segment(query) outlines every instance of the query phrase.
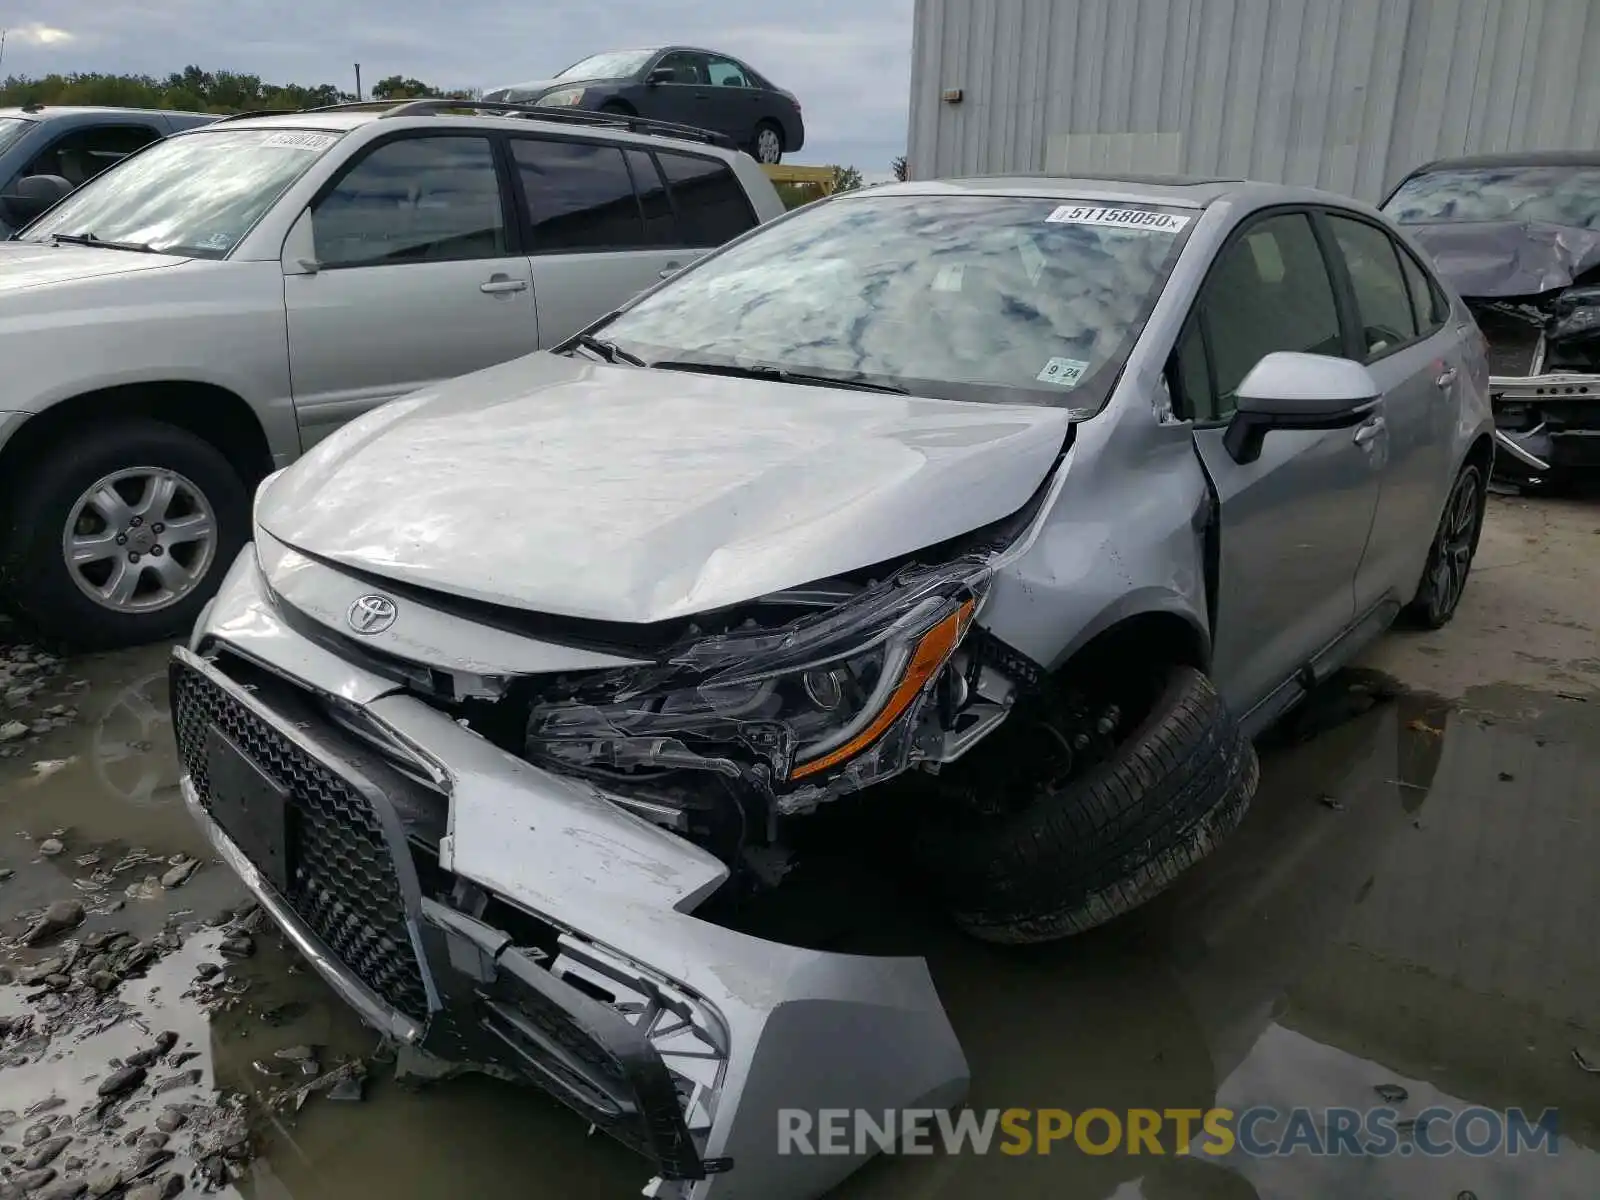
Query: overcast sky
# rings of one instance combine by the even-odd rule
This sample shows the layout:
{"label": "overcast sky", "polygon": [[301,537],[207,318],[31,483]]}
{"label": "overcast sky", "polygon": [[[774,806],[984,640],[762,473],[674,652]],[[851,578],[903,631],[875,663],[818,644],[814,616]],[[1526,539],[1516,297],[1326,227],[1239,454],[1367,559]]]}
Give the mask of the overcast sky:
{"label": "overcast sky", "polygon": [[869,175],[883,175],[905,146],[912,0],[540,0],[496,4],[432,3],[419,0],[284,0],[13,0],[1,21],[9,27],[0,75],[84,72],[167,74],[190,64],[256,74],[271,82],[324,83],[353,90],[353,62],[361,62],[364,85],[396,72],[443,87],[491,87],[549,75],[595,50],[686,41],[735,54],[801,98],[807,125],[807,144],[795,162],[851,163]]}

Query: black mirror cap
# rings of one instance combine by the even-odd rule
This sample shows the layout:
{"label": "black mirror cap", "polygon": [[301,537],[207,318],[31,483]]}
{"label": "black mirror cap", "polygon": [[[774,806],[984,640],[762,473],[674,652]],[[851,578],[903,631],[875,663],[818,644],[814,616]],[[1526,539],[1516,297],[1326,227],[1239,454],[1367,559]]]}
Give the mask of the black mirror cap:
{"label": "black mirror cap", "polygon": [[664,83],[671,83],[675,81],[675,73],[672,68],[658,67],[651,70],[646,77],[647,86],[654,86]]}

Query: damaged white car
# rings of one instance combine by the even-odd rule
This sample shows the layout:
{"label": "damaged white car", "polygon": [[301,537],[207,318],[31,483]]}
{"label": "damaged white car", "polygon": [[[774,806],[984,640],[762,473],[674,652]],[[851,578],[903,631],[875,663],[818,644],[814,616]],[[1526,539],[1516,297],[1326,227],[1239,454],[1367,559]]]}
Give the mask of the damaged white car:
{"label": "damaged white car", "polygon": [[964,1097],[968,1068],[923,961],[826,954],[741,933],[734,899],[782,883],[785,853],[821,806],[872,806],[899,822],[896,843],[966,930],[997,942],[1039,941],[1084,930],[1149,899],[1239,823],[1258,778],[1251,738],[1407,609],[1434,626],[1456,610],[1476,546],[1493,446],[1483,342],[1464,308],[1374,209],[1318,192],[1235,183],[996,179],[882,187],[813,204],[739,240],[594,325],[571,343],[396,400],[336,433],[258,492],[253,539],[171,668],[186,799],[213,841],[309,959],[374,1026],[443,1059],[531,1079],[650,1160],[657,1197],[812,1197],[860,1164],[855,1156],[780,1156],[776,1109],[946,1107]]}

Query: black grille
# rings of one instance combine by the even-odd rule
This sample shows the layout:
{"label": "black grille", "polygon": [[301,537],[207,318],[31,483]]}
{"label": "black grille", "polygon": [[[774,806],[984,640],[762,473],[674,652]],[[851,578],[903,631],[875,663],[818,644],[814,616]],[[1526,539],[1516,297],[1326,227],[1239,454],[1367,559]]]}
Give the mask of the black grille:
{"label": "black grille", "polygon": [[382,819],[365,796],[204,675],[181,663],[173,664],[171,698],[180,756],[202,803],[210,807],[206,743],[208,727],[216,727],[289,793],[292,814],[288,905],[344,965],[395,1010],[420,1021],[430,1012],[421,970],[408,930],[406,901]]}

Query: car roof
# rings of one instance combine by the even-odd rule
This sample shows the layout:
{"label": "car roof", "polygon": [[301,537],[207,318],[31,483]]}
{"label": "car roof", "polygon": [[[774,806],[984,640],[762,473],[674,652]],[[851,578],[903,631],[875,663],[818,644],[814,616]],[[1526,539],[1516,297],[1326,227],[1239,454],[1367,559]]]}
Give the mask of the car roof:
{"label": "car roof", "polygon": [[1493,153],[1432,160],[1412,171],[1413,175],[1440,170],[1532,166],[1600,166],[1600,150],[1541,150]]}
{"label": "car roof", "polygon": [[113,106],[85,105],[57,105],[41,104],[37,106],[14,106],[0,107],[0,116],[39,119],[65,115],[104,116],[132,115],[147,116],[154,114],[169,116],[208,116],[215,115],[183,110],[176,110]]}
{"label": "car roof", "polygon": [[1343,206],[1360,205],[1348,197],[1315,189],[1226,177],[1079,172],[1068,175],[1005,175],[887,184],[863,190],[871,194],[981,194],[1138,202],[1201,210],[1222,199],[1245,199],[1255,206],[1272,203],[1331,203]]}

